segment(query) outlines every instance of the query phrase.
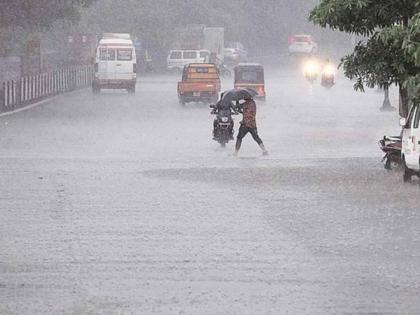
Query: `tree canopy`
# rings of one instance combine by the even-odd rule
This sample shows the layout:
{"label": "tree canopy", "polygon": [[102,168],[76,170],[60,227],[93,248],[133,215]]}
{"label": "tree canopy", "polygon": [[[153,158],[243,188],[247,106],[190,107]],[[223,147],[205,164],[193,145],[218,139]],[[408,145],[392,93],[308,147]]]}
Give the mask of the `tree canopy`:
{"label": "tree canopy", "polygon": [[[413,17],[410,22],[408,30],[404,37],[403,48],[406,54],[410,61],[414,63],[418,70],[420,67],[420,13]],[[418,72],[413,74],[407,79],[406,84],[407,88],[411,90],[414,97],[414,102],[420,102],[420,71],[416,71]],[[398,34],[393,35],[397,36]]]}
{"label": "tree canopy", "polygon": [[34,1],[30,0],[0,0],[0,28],[22,28],[26,30],[38,30],[47,29],[52,26],[55,21],[60,20],[66,20],[70,22],[75,22],[79,17],[79,13],[78,9],[81,7],[85,7],[92,3],[95,0],[38,0]]}
{"label": "tree canopy", "polygon": [[[355,89],[363,90],[365,85],[369,87],[378,86],[387,87],[392,84],[398,84],[400,91],[400,116],[406,116],[409,110],[407,81],[412,81],[419,71],[419,66],[410,55],[412,48],[407,40],[415,35],[418,29],[413,28],[412,24],[420,10],[420,2],[416,0],[384,0],[380,1],[372,0],[323,0],[310,12],[310,20],[323,27],[359,35],[366,36],[366,41],[357,44],[353,53],[343,58],[342,63],[345,73],[350,79],[356,79]],[[409,31],[411,27],[411,37]],[[413,99],[417,98],[413,94]]]}
{"label": "tree canopy", "polygon": [[349,33],[366,36],[372,35],[378,28],[384,28],[397,23],[407,24],[410,18],[420,11],[420,2],[417,0],[383,0],[379,1],[375,0],[321,0],[319,4],[310,12],[310,20],[324,28],[327,27]]}

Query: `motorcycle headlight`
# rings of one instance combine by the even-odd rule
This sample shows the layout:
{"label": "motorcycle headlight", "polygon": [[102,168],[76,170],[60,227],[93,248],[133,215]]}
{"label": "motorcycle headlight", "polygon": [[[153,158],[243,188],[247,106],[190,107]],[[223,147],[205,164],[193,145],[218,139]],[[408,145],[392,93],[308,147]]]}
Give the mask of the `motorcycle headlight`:
{"label": "motorcycle headlight", "polygon": [[228,122],[228,117],[223,117],[222,116],[221,121],[225,123]]}
{"label": "motorcycle headlight", "polygon": [[318,74],[319,68],[319,63],[315,60],[308,60],[304,65],[303,70],[306,76],[307,75],[314,75]]}
{"label": "motorcycle headlight", "polygon": [[335,67],[332,65],[327,65],[324,69],[323,71],[324,75],[330,76],[334,76],[335,74]]}

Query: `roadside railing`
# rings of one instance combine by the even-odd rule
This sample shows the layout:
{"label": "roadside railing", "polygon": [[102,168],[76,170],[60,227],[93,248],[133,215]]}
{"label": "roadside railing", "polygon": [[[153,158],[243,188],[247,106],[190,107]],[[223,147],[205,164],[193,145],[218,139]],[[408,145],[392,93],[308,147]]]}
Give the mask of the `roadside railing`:
{"label": "roadside railing", "polygon": [[26,106],[59,94],[90,86],[92,82],[94,70],[90,64],[85,66],[75,66],[31,76],[23,77],[17,81],[13,80],[2,82],[0,85],[0,113],[14,110],[18,108]]}

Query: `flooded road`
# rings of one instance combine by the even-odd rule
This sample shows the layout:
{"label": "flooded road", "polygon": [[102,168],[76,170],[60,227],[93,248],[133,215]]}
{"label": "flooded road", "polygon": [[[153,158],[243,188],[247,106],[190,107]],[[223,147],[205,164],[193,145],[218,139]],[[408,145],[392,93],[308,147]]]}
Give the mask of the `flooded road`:
{"label": "flooded road", "polygon": [[[177,77],[158,75],[139,78],[136,96],[117,91],[104,91],[100,96],[84,90],[60,96],[41,106],[10,116],[0,117],[0,314],[418,314],[420,307],[420,238],[419,189],[416,181],[404,186],[400,172],[386,172],[380,162],[381,155],[376,143],[385,133],[399,134],[397,112],[379,112],[383,96],[373,90],[361,95],[353,91],[351,82],[342,79],[330,90],[303,81],[295,70],[271,70],[267,76],[267,101],[258,105],[257,121],[260,135],[271,155],[264,157],[250,136],[245,139],[239,157],[233,157],[233,142],[223,149],[211,140],[212,117],[207,106],[201,104],[179,105],[176,93]],[[232,88],[232,80],[225,80],[224,88]],[[236,116],[236,129],[241,118]]]}

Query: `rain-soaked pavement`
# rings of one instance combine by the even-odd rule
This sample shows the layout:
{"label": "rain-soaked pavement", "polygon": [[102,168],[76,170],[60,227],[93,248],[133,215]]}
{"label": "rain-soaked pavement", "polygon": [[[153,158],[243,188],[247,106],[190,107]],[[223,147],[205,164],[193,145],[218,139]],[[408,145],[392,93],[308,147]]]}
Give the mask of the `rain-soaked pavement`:
{"label": "rain-soaked pavement", "polygon": [[378,111],[383,96],[375,91],[359,94],[352,91],[351,83],[343,79],[331,90],[310,86],[291,71],[277,71],[267,74],[268,100],[259,104],[258,120],[260,134],[271,154],[264,158],[250,138],[245,139],[240,157],[232,157],[233,143],[224,150],[211,140],[211,117],[206,105],[179,106],[176,95],[176,77],[152,76],[140,78],[136,96],[111,91],[95,96],[88,90],[74,92],[27,111],[0,118],[0,314],[420,314],[420,221],[419,190],[416,182],[403,186],[400,173],[383,171],[376,142],[385,133],[398,133],[397,114]]}

